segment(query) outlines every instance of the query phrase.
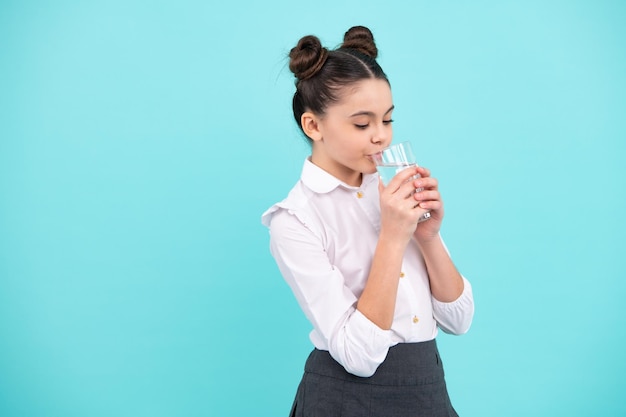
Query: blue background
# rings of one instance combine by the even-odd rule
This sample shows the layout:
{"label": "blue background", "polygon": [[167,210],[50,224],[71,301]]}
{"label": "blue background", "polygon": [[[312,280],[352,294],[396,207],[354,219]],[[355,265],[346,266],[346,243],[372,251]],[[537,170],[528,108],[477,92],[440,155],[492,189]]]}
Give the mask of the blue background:
{"label": "blue background", "polygon": [[310,348],[309,327],[269,253],[267,230],[260,225],[260,213],[284,196],[297,179],[308,148],[291,117],[290,101],[294,86],[285,55],[301,36],[314,33],[329,47],[336,46],[347,28],[358,23],[372,28],[395,96],[395,140],[411,140],[421,162],[439,178],[447,209],[443,235],[459,269],[473,282],[477,309],[473,327],[465,337],[439,336],[451,397],[462,416],[626,416],[625,312],[626,152],[626,1],[388,1],[247,2],[159,1],[3,1],[0,5],[0,416],[16,416],[286,416]]}

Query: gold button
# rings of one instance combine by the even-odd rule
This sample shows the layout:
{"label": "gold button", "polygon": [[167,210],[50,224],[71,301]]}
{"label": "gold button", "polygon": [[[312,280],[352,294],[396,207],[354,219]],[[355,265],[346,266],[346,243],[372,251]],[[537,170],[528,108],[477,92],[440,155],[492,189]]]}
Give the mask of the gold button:
{"label": "gold button", "polygon": [[405,277],[405,273],[403,272],[400,273],[400,278],[401,278]]}
{"label": "gold button", "polygon": [[416,315],[415,317],[414,315],[413,319],[413,323],[418,323],[419,320]]}
{"label": "gold button", "polygon": [[359,191],[356,193],[356,194],[359,199],[363,197],[364,196],[363,192]]}

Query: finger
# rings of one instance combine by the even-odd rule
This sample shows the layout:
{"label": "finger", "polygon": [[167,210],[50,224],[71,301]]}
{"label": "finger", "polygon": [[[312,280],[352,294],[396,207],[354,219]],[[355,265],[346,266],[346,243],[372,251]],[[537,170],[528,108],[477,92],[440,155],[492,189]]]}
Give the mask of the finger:
{"label": "finger", "polygon": [[418,178],[413,181],[413,184],[416,189],[437,189],[438,187],[438,181],[436,178],[430,177],[425,177],[427,178],[421,177],[423,178]]}
{"label": "finger", "polygon": [[410,167],[405,169],[404,169],[397,173],[392,179],[387,186],[389,188],[395,192],[397,190],[401,187],[401,185],[411,180],[411,178],[417,175],[417,167]]}
{"label": "finger", "polygon": [[431,200],[429,201],[423,201],[418,204],[417,203],[417,207],[428,211],[438,211],[442,210],[443,206],[443,202],[440,200]]}
{"label": "finger", "polygon": [[413,194],[413,198],[417,201],[434,201],[441,200],[441,196],[439,192],[435,190],[426,190],[418,192],[417,192]]}
{"label": "finger", "polygon": [[411,198],[414,193],[421,189],[416,188],[413,182],[414,181],[407,181],[399,186],[398,190],[394,193],[399,195],[397,196],[402,196],[402,198]]}
{"label": "finger", "polygon": [[416,220],[417,219],[421,218],[424,213],[432,211],[431,209],[427,208],[421,206],[421,204],[417,204],[413,207],[414,215],[416,216]]}
{"label": "finger", "polygon": [[430,177],[431,173],[429,169],[425,167],[422,166],[418,167],[417,168],[417,173],[423,177]]}

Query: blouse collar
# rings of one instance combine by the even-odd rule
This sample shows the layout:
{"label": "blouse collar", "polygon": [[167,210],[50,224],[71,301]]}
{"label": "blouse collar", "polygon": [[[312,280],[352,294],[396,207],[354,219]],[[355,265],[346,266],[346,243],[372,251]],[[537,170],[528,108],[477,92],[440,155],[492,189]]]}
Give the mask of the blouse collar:
{"label": "blouse collar", "polygon": [[351,190],[355,190],[366,187],[371,182],[378,179],[378,173],[367,174],[363,174],[363,180],[360,187],[351,186],[345,183],[311,162],[310,157],[305,160],[301,175],[301,179],[305,186],[306,186],[313,191],[320,194],[328,193],[338,187],[346,188]]}

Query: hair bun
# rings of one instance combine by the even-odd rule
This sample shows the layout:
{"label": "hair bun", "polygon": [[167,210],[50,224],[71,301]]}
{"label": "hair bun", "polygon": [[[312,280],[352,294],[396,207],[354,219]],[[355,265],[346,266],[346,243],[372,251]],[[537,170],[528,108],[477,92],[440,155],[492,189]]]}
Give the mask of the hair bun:
{"label": "hair bun", "polygon": [[372,32],[367,27],[361,26],[354,26],[347,31],[344,36],[344,41],[340,48],[354,49],[374,59],[376,59],[378,52]]}
{"label": "hair bun", "polygon": [[290,59],[289,68],[299,80],[305,80],[310,78],[316,74],[323,66],[328,56],[328,50],[322,46],[320,40],[315,36],[310,35],[302,37],[296,46],[292,48],[289,54]]}

